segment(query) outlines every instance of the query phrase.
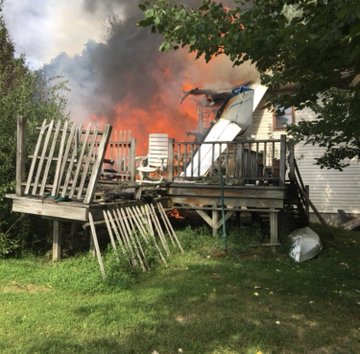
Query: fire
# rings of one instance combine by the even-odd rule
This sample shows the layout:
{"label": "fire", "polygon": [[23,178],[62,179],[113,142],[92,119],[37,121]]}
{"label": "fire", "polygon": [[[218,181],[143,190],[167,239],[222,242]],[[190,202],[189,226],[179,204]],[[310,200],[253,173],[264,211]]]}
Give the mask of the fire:
{"label": "fire", "polygon": [[164,133],[168,134],[169,138],[173,138],[178,141],[186,141],[186,132],[192,130],[196,127],[197,121],[196,110],[193,106],[193,102],[190,102],[183,106],[178,103],[174,106],[170,107],[166,104],[166,97],[159,96],[155,96],[147,109],[135,107],[130,100],[117,104],[114,110],[114,116],[112,120],[115,130],[131,130],[133,137],[135,137],[137,142],[137,154],[142,155],[146,155],[147,151],[148,135],[151,133]]}
{"label": "fire", "polygon": [[173,209],[169,212],[169,216],[179,220],[182,220],[186,218],[182,215],[180,213],[178,209],[175,208]]}
{"label": "fire", "polygon": [[[231,62],[225,57],[219,57],[208,63],[201,59],[196,61],[193,54],[182,54],[185,68],[181,77],[170,67],[162,67],[161,63],[154,67],[154,71],[150,75],[155,78],[157,84],[149,87],[145,97],[138,96],[134,97],[130,94],[112,107],[112,115],[108,117],[92,117],[93,120],[112,123],[114,131],[131,131],[132,137],[136,137],[137,155],[147,155],[148,133],[167,133],[169,138],[173,138],[177,141],[188,141],[194,139],[188,136],[187,132],[196,130],[198,122],[198,112],[197,105],[201,97],[189,97],[180,104],[185,91],[198,87],[219,90],[225,90],[230,88],[243,80],[244,73],[236,76]],[[132,85],[130,72],[126,80],[118,85]],[[146,74],[143,81],[146,86]]]}

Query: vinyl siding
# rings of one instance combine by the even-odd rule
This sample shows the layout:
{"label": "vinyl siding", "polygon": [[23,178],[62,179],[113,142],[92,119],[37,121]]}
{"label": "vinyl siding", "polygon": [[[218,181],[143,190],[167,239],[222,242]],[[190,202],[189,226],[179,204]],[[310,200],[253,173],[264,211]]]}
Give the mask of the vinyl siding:
{"label": "vinyl siding", "polygon": [[[298,144],[295,150],[295,154],[302,177],[305,184],[310,186],[310,198],[321,213],[337,213],[339,208],[348,213],[360,214],[360,163],[354,159],[349,166],[345,168],[342,172],[333,170],[321,169],[315,163],[315,158],[320,157],[324,149],[317,146],[305,146],[302,144]],[[285,131],[273,131],[273,116],[271,111],[266,109],[257,109],[253,116],[253,123],[249,130],[249,134],[257,139],[268,139],[272,138],[277,139]],[[297,123],[301,119],[308,120],[313,119],[313,112],[307,108],[300,112],[296,112],[295,118]]]}

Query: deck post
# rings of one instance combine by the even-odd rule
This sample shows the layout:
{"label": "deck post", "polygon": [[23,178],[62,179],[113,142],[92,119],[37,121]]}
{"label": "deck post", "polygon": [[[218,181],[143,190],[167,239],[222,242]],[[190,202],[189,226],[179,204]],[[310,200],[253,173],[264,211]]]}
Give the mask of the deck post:
{"label": "deck post", "polygon": [[236,153],[236,157],[235,157],[237,162],[236,165],[237,169],[236,172],[236,176],[239,180],[239,185],[244,185],[244,161],[244,144],[242,143],[239,144],[239,149],[237,149]]}
{"label": "deck post", "polygon": [[26,118],[22,116],[18,116],[17,121],[17,144],[16,167],[16,196],[24,196],[24,189],[21,183],[25,181],[25,136]]}
{"label": "deck post", "polygon": [[[219,214],[218,210],[212,210],[212,234],[214,237],[217,236],[218,224]],[[216,205],[212,206],[215,208],[216,208]]]}
{"label": "deck post", "polygon": [[167,180],[168,182],[172,182],[173,181],[174,169],[174,139],[170,138],[169,140],[168,157],[168,171]]}
{"label": "deck post", "polygon": [[52,261],[55,262],[60,260],[61,258],[61,232],[60,221],[58,220],[54,220],[53,223],[53,238],[52,257]]}
{"label": "deck post", "polygon": [[131,182],[135,182],[135,177],[136,173],[135,169],[136,169],[135,161],[136,155],[136,140],[135,138],[131,138],[130,143],[129,163],[130,176],[130,180]]}
{"label": "deck post", "polygon": [[273,246],[274,245],[278,243],[278,212],[270,212],[270,242]]}
{"label": "deck post", "polygon": [[291,146],[289,148],[288,162],[289,166],[289,178],[291,181],[295,181],[295,155],[294,146],[292,143]]}
{"label": "deck post", "polygon": [[282,134],[280,140],[281,140],[280,145],[280,171],[279,175],[280,179],[280,186],[284,186],[285,185],[286,167],[286,135],[284,134]]}
{"label": "deck post", "polygon": [[[306,202],[305,207],[305,209],[307,217],[307,222],[309,225],[310,221],[310,206],[308,201],[306,199],[305,204]],[[306,196],[307,195],[310,199],[310,189],[309,185],[305,185]]]}

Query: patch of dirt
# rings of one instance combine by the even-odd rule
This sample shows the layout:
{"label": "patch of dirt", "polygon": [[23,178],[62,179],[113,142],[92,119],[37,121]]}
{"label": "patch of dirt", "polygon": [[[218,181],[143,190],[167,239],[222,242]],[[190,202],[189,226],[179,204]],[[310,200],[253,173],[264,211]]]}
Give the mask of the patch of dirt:
{"label": "patch of dirt", "polygon": [[12,293],[35,293],[51,291],[51,287],[47,286],[31,284],[20,284],[15,282],[11,282],[11,284],[2,288],[3,292]]}

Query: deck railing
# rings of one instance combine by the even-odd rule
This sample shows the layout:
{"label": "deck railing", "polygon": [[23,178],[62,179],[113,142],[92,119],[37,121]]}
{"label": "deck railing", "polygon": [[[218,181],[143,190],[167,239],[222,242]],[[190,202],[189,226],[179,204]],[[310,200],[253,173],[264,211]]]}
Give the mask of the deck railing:
{"label": "deck railing", "polygon": [[286,136],[282,135],[280,139],[262,140],[246,140],[234,142],[203,142],[200,144],[193,142],[182,142],[170,141],[169,150],[168,181],[195,180],[202,179],[210,181],[222,175],[225,180],[239,185],[252,184],[265,184],[269,183],[282,186],[285,182],[286,156]]}
{"label": "deck railing", "polygon": [[26,196],[46,198],[52,198],[56,200],[74,200],[89,204],[93,199],[108,140],[111,133],[111,126],[107,125],[102,129],[89,123],[85,129],[73,122],[65,121],[44,120],[40,128],[33,154],[29,156],[30,161],[29,170],[25,172],[25,141],[26,119],[19,117],[17,121],[17,161],[16,192],[17,196]]}
{"label": "deck railing", "polygon": [[113,131],[108,144],[101,174],[102,180],[130,181],[135,182],[135,157],[136,143],[135,138],[131,137],[131,131]]}

